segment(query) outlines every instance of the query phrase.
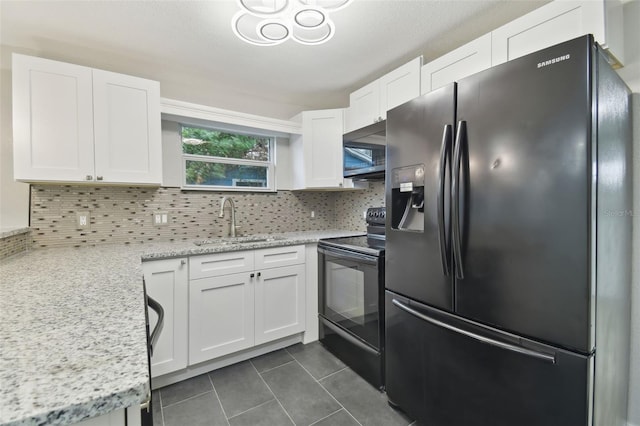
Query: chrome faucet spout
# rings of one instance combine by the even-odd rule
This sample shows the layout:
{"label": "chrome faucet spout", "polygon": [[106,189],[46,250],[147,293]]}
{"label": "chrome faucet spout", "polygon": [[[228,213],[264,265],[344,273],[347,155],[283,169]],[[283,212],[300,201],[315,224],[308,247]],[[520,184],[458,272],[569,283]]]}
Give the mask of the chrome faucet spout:
{"label": "chrome faucet spout", "polygon": [[220,211],[219,216],[220,218],[224,217],[224,211],[225,203],[228,202],[230,206],[231,212],[231,221],[229,233],[229,237],[236,237],[236,233],[235,212],[235,206],[233,200],[229,197],[223,197],[221,201]]}

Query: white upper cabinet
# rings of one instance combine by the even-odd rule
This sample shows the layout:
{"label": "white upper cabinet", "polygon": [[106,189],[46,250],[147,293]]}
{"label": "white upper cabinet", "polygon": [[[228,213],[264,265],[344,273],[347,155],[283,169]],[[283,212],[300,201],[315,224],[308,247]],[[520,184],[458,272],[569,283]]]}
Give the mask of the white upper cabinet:
{"label": "white upper cabinet", "polygon": [[293,135],[291,139],[291,160],[293,168],[293,189],[334,189],[353,188],[354,184],[351,179],[343,179],[343,149],[342,145],[343,135],[343,109],[329,109],[327,110],[305,111],[292,120],[302,121],[302,135]]}
{"label": "white upper cabinet", "polygon": [[14,54],[12,59],[13,63],[13,121],[14,143],[14,178],[18,180],[71,181],[84,181],[87,175],[93,175],[94,161],[93,128],[92,72],[90,68],[21,55]]}
{"label": "white upper cabinet", "polygon": [[162,179],[162,151],[158,143],[161,139],[159,82],[100,70],[93,70],[94,126],[95,154],[95,172],[98,180],[105,180],[111,182],[160,183]]}
{"label": "white upper cabinet", "polygon": [[159,83],[143,79],[40,58],[13,54],[13,67],[14,179],[24,181],[91,182],[160,184],[162,160],[161,152]]}
{"label": "white upper cabinet", "polygon": [[376,80],[350,94],[350,106],[345,110],[344,127],[345,133],[361,128],[381,120],[380,109],[380,95],[379,80]]}
{"label": "white upper cabinet", "polygon": [[350,94],[350,106],[346,109],[344,123],[344,132],[347,133],[385,119],[387,111],[420,95],[420,70],[422,63],[422,57],[418,57],[413,60]]}
{"label": "white upper cabinet", "polygon": [[472,74],[490,68],[492,57],[491,53],[492,43],[492,38],[490,33],[489,33],[424,65],[421,71],[421,94],[425,94],[438,88]]}
{"label": "white upper cabinet", "polygon": [[380,95],[379,99],[380,105],[380,119],[386,119],[386,112],[391,109],[419,96],[420,92],[420,72],[422,64],[422,56],[416,58],[404,65],[386,74],[379,79],[379,85]]}
{"label": "white upper cabinet", "polygon": [[556,0],[541,7],[497,29],[492,32],[492,65],[496,65],[525,55],[533,52],[589,33],[594,35],[596,41],[602,45],[620,64],[624,63],[622,44],[622,3],[618,0],[588,0],[578,1]]}

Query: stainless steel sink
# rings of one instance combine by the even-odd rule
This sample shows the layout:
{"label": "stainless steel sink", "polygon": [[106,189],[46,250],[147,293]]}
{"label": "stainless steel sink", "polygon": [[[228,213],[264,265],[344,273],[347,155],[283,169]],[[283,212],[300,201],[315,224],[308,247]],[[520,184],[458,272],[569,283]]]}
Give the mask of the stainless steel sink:
{"label": "stainless steel sink", "polygon": [[194,244],[198,246],[209,245],[225,245],[242,244],[246,244],[264,242],[270,242],[284,240],[287,238],[283,237],[258,236],[243,236],[245,237],[222,238],[216,239],[195,241]]}

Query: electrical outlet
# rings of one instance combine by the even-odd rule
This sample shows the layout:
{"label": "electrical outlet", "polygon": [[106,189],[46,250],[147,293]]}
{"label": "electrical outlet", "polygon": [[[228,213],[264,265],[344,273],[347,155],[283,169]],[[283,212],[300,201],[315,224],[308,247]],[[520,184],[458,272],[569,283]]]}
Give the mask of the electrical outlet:
{"label": "electrical outlet", "polygon": [[169,219],[169,217],[168,212],[164,211],[153,212],[152,221],[154,226],[164,226],[168,225]]}
{"label": "electrical outlet", "polygon": [[85,229],[89,228],[90,224],[90,212],[88,211],[79,211],[81,212],[77,212],[76,221],[78,230],[79,229]]}

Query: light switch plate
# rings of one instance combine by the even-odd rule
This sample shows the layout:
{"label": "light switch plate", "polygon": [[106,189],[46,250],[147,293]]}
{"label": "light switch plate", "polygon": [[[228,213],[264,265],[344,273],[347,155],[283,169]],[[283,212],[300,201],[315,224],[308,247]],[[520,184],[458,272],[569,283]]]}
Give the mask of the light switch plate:
{"label": "light switch plate", "polygon": [[168,225],[169,220],[169,216],[167,211],[158,211],[153,213],[152,220],[154,226],[164,226]]}
{"label": "light switch plate", "polygon": [[88,211],[79,211],[76,216],[76,220],[77,228],[80,229],[85,229],[89,228],[90,224],[90,212]]}

